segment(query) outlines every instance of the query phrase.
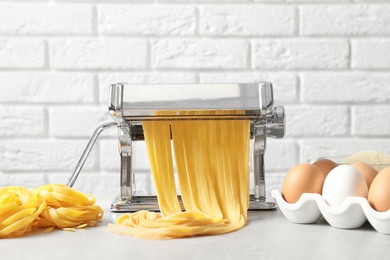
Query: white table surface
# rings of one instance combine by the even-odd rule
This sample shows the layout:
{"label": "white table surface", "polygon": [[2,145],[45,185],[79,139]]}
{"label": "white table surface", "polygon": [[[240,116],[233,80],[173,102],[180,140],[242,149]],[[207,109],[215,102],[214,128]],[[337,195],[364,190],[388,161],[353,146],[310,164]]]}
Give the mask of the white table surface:
{"label": "white table surface", "polygon": [[382,259],[390,257],[390,236],[376,232],[368,222],[358,229],[350,230],[337,229],[329,226],[325,220],[321,219],[315,224],[294,224],[287,221],[282,214],[279,209],[267,211],[249,212],[249,220],[246,226],[241,230],[224,235],[157,241],[140,239],[108,232],[106,228],[108,223],[113,222],[118,213],[111,213],[108,208],[110,203],[100,204],[106,211],[103,220],[96,227],[81,229],[74,232],[55,230],[50,233],[35,232],[20,238],[0,239],[0,259],[38,259],[43,260],[54,259],[58,260],[65,259],[113,259],[168,259],[172,260],[189,259],[329,259],[374,259],[378,257]]}

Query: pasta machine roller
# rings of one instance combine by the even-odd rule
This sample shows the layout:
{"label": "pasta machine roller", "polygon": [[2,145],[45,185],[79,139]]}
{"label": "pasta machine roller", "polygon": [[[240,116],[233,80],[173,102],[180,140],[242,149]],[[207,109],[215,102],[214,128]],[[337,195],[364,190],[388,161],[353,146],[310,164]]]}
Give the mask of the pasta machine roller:
{"label": "pasta machine roller", "polygon": [[[251,158],[251,174],[253,174],[253,187],[250,192],[250,210],[263,209],[272,209],[276,207],[275,203],[266,200],[266,193],[264,159],[266,147],[266,137],[283,138],[285,130],[285,115],[283,106],[274,106],[273,89],[272,84],[268,82],[258,83],[222,84],[183,84],[139,85],[122,83],[112,84],[109,91],[109,111],[114,121],[100,126],[94,133],[68,182],[68,186],[73,186],[82,167],[99,134],[104,130],[111,127],[117,127],[120,157],[120,188],[119,197],[111,204],[111,210],[120,212],[124,211],[153,210],[159,210],[156,196],[148,194],[138,194],[134,182],[137,175],[150,173],[150,168],[137,162],[135,158],[139,158],[135,153],[138,149],[146,153],[146,148],[139,149],[141,143],[145,143],[142,126],[142,121],[153,120],[206,120],[213,119],[236,120],[245,119],[250,120]],[[156,115],[156,111],[183,111],[198,110],[196,116],[178,114],[172,115]],[[243,112],[238,115],[234,114],[211,115],[206,113],[202,116],[202,112],[211,110],[239,110]]]}

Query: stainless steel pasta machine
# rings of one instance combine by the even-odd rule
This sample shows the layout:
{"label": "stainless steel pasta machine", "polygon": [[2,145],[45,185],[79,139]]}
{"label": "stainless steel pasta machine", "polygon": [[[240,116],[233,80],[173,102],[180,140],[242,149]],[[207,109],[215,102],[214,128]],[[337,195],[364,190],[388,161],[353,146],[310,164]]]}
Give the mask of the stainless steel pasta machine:
{"label": "stainless steel pasta machine", "polygon": [[[285,132],[285,115],[283,106],[274,106],[273,88],[271,83],[267,82],[257,83],[229,84],[187,84],[137,85],[121,83],[111,84],[109,92],[109,111],[115,122],[106,123],[98,127],[91,138],[72,175],[68,182],[68,186],[73,186],[87,157],[100,133],[104,130],[111,127],[117,127],[120,157],[120,184],[119,197],[111,204],[111,210],[120,212],[125,211],[136,211],[144,209],[151,210],[159,210],[156,196],[150,195],[138,195],[134,184],[134,180],[138,173],[143,171],[150,172],[145,165],[139,168],[134,166],[138,163],[135,161],[134,146],[139,142],[144,140],[142,122],[148,120],[202,120],[217,119],[232,120],[249,119],[251,123],[250,139],[252,143],[251,168],[251,174],[253,174],[253,188],[250,192],[250,210],[276,208],[275,203],[266,199],[266,192],[264,159],[267,137],[282,138]],[[244,112],[239,115],[200,115],[194,116],[174,115],[166,116],[156,115],[155,111],[173,111],[190,110],[205,111],[214,110],[240,110]]]}

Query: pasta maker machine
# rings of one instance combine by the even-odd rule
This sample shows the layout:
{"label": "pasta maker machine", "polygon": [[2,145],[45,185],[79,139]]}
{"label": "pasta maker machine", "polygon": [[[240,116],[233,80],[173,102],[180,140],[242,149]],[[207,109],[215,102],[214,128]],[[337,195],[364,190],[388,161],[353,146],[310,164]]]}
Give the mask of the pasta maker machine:
{"label": "pasta maker machine", "polygon": [[[68,182],[68,186],[73,186],[86,159],[100,133],[107,128],[117,127],[118,133],[120,160],[120,184],[119,197],[111,204],[111,210],[115,212],[128,212],[142,210],[159,211],[158,201],[156,195],[138,194],[134,185],[134,180],[139,172],[151,173],[149,166],[138,166],[134,149],[140,142],[145,143],[142,126],[142,121],[153,120],[238,120],[245,119],[250,121],[251,157],[251,176],[253,173],[253,187],[250,192],[250,210],[265,209],[272,209],[276,207],[276,203],[266,200],[266,193],[264,159],[267,137],[282,138],[285,132],[285,114],[283,106],[274,106],[273,88],[271,83],[267,82],[258,83],[222,84],[168,84],[140,85],[120,83],[110,85],[109,94],[109,111],[114,121],[102,125],[98,127],[91,138],[74,171]],[[197,116],[185,115],[156,115],[156,111],[183,111],[198,110]],[[203,117],[200,112],[211,110],[238,110],[243,111],[239,115],[235,114],[211,115],[206,113]]]}

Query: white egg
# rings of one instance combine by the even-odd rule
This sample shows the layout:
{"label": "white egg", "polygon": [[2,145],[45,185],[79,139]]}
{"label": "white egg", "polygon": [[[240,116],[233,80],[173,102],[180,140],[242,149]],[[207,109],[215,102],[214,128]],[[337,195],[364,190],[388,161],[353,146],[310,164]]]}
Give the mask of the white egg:
{"label": "white egg", "polygon": [[368,190],[367,183],[364,177],[358,170],[353,167],[349,165],[340,165],[333,169],[329,173],[325,179],[322,191],[322,195],[325,201],[331,206],[337,206],[341,205],[346,197],[353,196],[363,197],[367,198]]}

